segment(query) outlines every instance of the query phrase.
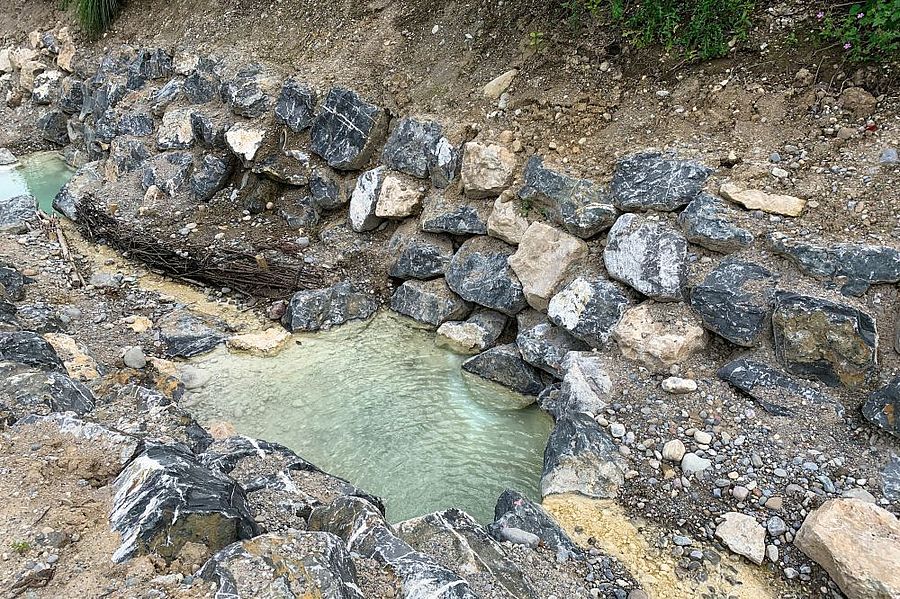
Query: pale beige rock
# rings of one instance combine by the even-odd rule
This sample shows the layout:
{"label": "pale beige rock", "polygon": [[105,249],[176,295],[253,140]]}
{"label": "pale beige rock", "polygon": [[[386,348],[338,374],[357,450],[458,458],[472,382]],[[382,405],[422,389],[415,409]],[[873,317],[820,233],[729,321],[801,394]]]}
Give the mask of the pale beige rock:
{"label": "pale beige rock", "polygon": [[36,49],[40,48],[41,42],[41,32],[37,30],[33,30],[28,34],[28,38],[31,48]]}
{"label": "pale beige rock", "polygon": [[761,210],[769,213],[790,216],[800,216],[806,205],[807,201],[793,196],[767,193],[759,190],[747,189],[742,188],[732,183],[725,183],[720,188],[720,195],[750,210]]}
{"label": "pale beige rock", "polygon": [[383,218],[404,218],[412,215],[420,211],[424,194],[419,183],[411,179],[393,174],[389,174],[384,178],[375,208],[375,216]]}
{"label": "pale beige rock", "polygon": [[506,190],[495,200],[493,209],[487,221],[488,235],[498,238],[513,245],[518,245],[529,225],[527,218],[521,214],[517,205],[512,199],[514,194],[510,190]]}
{"label": "pale beige rock", "polygon": [[836,499],[828,501],[807,516],[794,541],[795,545],[826,570],[848,599],[886,599],[900,597],[900,521],[891,513],[875,504],[857,499]]}
{"label": "pale beige rock", "polygon": [[228,146],[236,156],[246,163],[252,162],[262,143],[265,136],[265,131],[261,129],[248,128],[239,126],[236,126],[229,129],[225,134],[225,141]]}
{"label": "pale beige rock", "polygon": [[226,439],[236,435],[237,431],[235,427],[232,423],[225,421],[214,421],[207,426],[207,430],[214,439],[219,440]]}
{"label": "pale beige rock", "polygon": [[685,304],[658,303],[649,301],[627,310],[612,335],[624,357],[641,362],[652,370],[658,372],[667,372],[672,365],[681,363],[694,353],[703,349],[706,344],[706,333],[695,316]]}
{"label": "pale beige rock", "polygon": [[0,73],[10,73],[14,70],[10,56],[10,48],[4,48],[0,50]]}
{"label": "pale beige rock", "polygon": [[470,142],[464,145],[464,152],[461,167],[461,178],[465,194],[471,198],[481,198],[497,196],[508,187],[512,180],[517,165],[517,161],[514,153],[502,145],[477,142]]}
{"label": "pale beige rock", "polygon": [[233,336],[226,341],[226,345],[230,350],[240,352],[245,352],[258,355],[269,356],[274,355],[281,351],[286,345],[292,336],[285,329],[273,327],[265,330]]}
{"label": "pale beige rock", "polygon": [[516,69],[511,69],[495,78],[487,84],[485,86],[483,90],[484,96],[489,99],[499,99],[502,94],[508,89],[518,72]]}
{"label": "pale beige rock", "polygon": [[152,321],[148,318],[144,316],[129,316],[124,319],[124,324],[133,331],[137,333],[147,332],[153,325]]}
{"label": "pale beige rock", "polygon": [[38,61],[28,61],[21,66],[19,77],[19,84],[22,89],[29,92],[33,91],[35,78],[39,74],[46,70],[46,65]]}
{"label": "pale beige rock", "polygon": [[678,439],[674,439],[665,443],[663,447],[662,454],[663,459],[675,463],[680,463],[686,452],[686,448],[683,442]]}
{"label": "pale beige rock", "polygon": [[70,31],[66,26],[59,30],[58,40],[60,44],[60,50],[56,61],[58,67],[66,71],[71,72],[75,71],[75,66],[77,50],[71,35]]}
{"label": "pale beige rock", "polygon": [[162,117],[162,121],[159,127],[157,139],[158,147],[162,149],[185,148],[189,147],[194,141],[194,132],[192,122],[192,115],[194,110],[190,108],[181,108],[167,111]]}
{"label": "pale beige rock", "polygon": [[438,347],[443,347],[459,354],[468,355],[478,354],[486,349],[484,342],[484,329],[473,322],[461,321],[449,321],[440,325],[437,331],[435,342]]}
{"label": "pale beige rock", "polygon": [[529,305],[538,310],[546,311],[549,301],[574,265],[587,256],[588,248],[584,241],[555,228],[539,222],[534,222],[527,229],[521,239],[517,251],[508,258],[508,263],[522,284],[525,295]]}
{"label": "pale beige rock", "polygon": [[877,103],[877,99],[870,93],[864,89],[857,87],[849,87],[842,92],[840,98],[840,102],[843,108],[852,113],[855,118],[864,118],[872,115],[876,109]]}
{"label": "pale beige rock", "polygon": [[718,525],[715,531],[715,536],[721,540],[732,552],[745,557],[760,566],[765,558],[765,545],[766,529],[751,516],[736,512],[729,512],[724,515],[724,521]]}
{"label": "pale beige rock", "polygon": [[35,60],[38,56],[36,51],[29,48],[17,48],[10,51],[9,57],[13,70],[20,70],[25,63]]}
{"label": "pale beige rock", "polygon": [[47,333],[42,336],[54,349],[62,361],[68,374],[72,379],[84,382],[96,380],[101,376],[96,362],[87,352],[86,348],[78,344],[74,338],[64,333]]}

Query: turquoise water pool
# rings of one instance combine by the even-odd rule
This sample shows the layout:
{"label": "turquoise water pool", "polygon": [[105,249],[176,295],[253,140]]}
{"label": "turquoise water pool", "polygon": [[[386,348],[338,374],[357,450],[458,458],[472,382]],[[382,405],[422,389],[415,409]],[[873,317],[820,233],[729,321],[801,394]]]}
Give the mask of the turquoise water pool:
{"label": "turquoise water pool", "polygon": [[49,214],[53,212],[52,201],[61,188],[65,185],[72,176],[74,172],[62,159],[57,151],[35,153],[21,157],[16,165],[0,167],[0,199],[6,199],[24,194],[31,194],[35,196],[41,209]]}

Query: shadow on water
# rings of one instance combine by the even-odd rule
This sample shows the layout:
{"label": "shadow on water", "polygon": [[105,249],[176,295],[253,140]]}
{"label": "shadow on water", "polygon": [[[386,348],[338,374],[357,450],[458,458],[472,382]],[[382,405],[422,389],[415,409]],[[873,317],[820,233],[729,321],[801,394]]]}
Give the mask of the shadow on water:
{"label": "shadow on water", "polygon": [[520,407],[531,400],[461,370],[465,358],[434,345],[434,331],[419,328],[409,320],[384,312],[365,323],[351,323],[327,332],[295,336],[293,343],[277,356],[268,358],[231,354],[223,350],[196,361],[193,365],[211,374],[210,382],[187,398],[191,411],[205,424],[218,420],[230,421],[240,433],[282,443],[318,466],[384,498],[391,522],[454,506],[462,508],[484,523],[492,519],[494,502],[503,489],[512,487],[537,500],[544,447],[551,428],[551,419],[535,406]]}

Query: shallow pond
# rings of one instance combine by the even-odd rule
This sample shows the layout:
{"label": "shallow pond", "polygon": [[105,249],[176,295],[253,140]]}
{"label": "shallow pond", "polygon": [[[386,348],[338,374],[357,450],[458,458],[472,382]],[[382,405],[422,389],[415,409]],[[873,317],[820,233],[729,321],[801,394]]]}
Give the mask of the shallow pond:
{"label": "shallow pond", "polygon": [[535,406],[521,408],[526,398],[461,370],[464,358],[434,345],[434,332],[390,313],[380,313],[368,322],[348,324],[330,331],[297,336],[278,356],[267,358],[217,352],[193,362],[196,367],[212,375],[208,383],[185,399],[192,413],[205,424],[218,420],[230,421],[240,433],[282,443],[321,468],[385,499],[389,520],[394,522],[456,505],[483,522],[491,521],[495,501],[504,488],[514,488],[537,500],[544,447],[551,428],[551,419]]}
{"label": "shallow pond", "polygon": [[0,199],[6,199],[24,194],[32,194],[37,200],[40,208],[47,213],[53,213],[52,202],[59,191],[69,180],[73,174],[73,170],[63,161],[58,152],[51,151],[30,154],[19,158],[19,162],[15,165],[0,167]]}

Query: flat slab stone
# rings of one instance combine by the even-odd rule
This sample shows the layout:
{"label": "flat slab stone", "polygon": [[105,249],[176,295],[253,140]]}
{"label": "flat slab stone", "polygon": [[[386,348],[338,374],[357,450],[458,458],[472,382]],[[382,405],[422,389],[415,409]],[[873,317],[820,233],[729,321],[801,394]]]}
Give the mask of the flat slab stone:
{"label": "flat slab stone", "polygon": [[673,211],[683,207],[695,199],[702,189],[713,170],[697,162],[677,159],[672,154],[650,151],[636,154],[620,159],[616,166],[611,185],[611,190],[616,207],[624,211],[644,211],[648,210]]}
{"label": "flat slab stone", "polygon": [[446,277],[449,287],[465,300],[496,310],[508,315],[515,315],[527,305],[522,285],[508,264],[508,259],[515,252],[514,248],[498,240],[482,236],[469,239],[458,249],[446,271]]}
{"label": "flat slab stone", "polygon": [[723,542],[732,552],[745,557],[757,565],[761,565],[765,558],[765,549],[766,529],[751,516],[737,512],[729,512],[723,515],[724,521],[718,525],[715,531],[715,536]]}
{"label": "flat slab stone", "polygon": [[623,214],[615,223],[609,233],[603,255],[605,265],[611,277],[627,284],[639,292],[659,301],[679,301],[683,299],[687,267],[687,241],[682,234],[667,223],[634,214]]}
{"label": "flat slab stone", "polygon": [[540,222],[534,222],[527,229],[519,242],[518,249],[508,260],[509,265],[515,273],[521,283],[528,303],[535,309],[546,310],[551,297],[575,265],[586,258],[588,253],[587,245],[581,240]]}
{"label": "flat slab stone", "polygon": [[548,316],[552,322],[564,328],[577,338],[596,348],[604,346],[624,313],[629,301],[616,285],[603,278],[590,279],[582,277],[577,277],[551,299],[548,305]]}
{"label": "flat slab stone", "polygon": [[688,241],[702,246],[713,251],[724,253],[734,252],[749,246],[753,243],[754,237],[751,232],[733,223],[737,215],[737,211],[730,209],[720,200],[707,194],[702,193],[679,214],[678,222]]}
{"label": "flat slab stone", "polygon": [[624,484],[625,462],[612,438],[590,415],[580,412],[568,412],[558,419],[551,433],[545,450],[541,484],[541,497],[555,494],[574,493],[597,499],[610,499],[616,496],[620,487]]}
{"label": "flat slab stone", "polygon": [[812,406],[818,416],[822,414],[821,405],[830,405],[838,416],[843,414],[843,406],[807,383],[799,381],[768,364],[748,359],[740,358],[728,363],[718,370],[717,374],[719,378],[731,384],[751,397],[769,413],[775,416],[790,417],[807,410],[807,406]]}
{"label": "flat slab stone", "polygon": [[388,115],[385,110],[361,98],[355,91],[340,87],[333,87],[328,93],[312,126],[311,135],[311,150],[326,160],[330,167],[342,170],[356,170],[366,166],[378,146],[383,142],[387,132]]}
{"label": "flat slab stone", "polygon": [[491,348],[467,360],[462,366],[464,370],[505,386],[527,396],[537,396],[545,386],[538,370],[523,360],[516,344],[511,343]]}
{"label": "flat slab stone", "polygon": [[815,297],[780,291],[775,293],[772,325],[777,359],[788,371],[801,376],[819,379],[829,386],[845,385],[851,387],[861,386],[873,376],[877,367],[878,336],[875,320],[867,314],[855,308]]}
{"label": "flat slab stone", "polygon": [[859,296],[866,292],[871,284],[900,282],[900,250],[891,247],[860,244],[841,243],[828,246],[813,244],[775,233],[769,236],[769,245],[776,253],[788,257],[802,272],[823,279],[843,281],[841,291],[846,295]]}
{"label": "flat slab stone", "polygon": [[450,290],[443,278],[426,281],[411,280],[406,281],[395,290],[391,302],[391,309],[421,322],[435,326],[438,326],[449,320],[458,320],[467,316],[471,309],[471,305]]}
{"label": "flat slab stone", "polygon": [[746,189],[732,183],[725,183],[720,188],[719,193],[725,198],[740,205],[749,210],[761,210],[768,213],[790,216],[799,216],[803,211],[806,205],[806,200],[787,195],[771,194],[760,190]]}

